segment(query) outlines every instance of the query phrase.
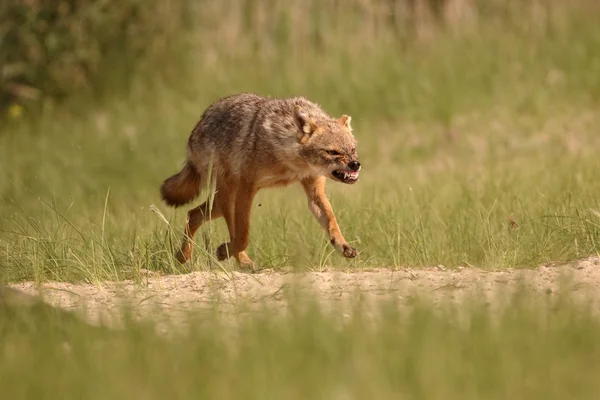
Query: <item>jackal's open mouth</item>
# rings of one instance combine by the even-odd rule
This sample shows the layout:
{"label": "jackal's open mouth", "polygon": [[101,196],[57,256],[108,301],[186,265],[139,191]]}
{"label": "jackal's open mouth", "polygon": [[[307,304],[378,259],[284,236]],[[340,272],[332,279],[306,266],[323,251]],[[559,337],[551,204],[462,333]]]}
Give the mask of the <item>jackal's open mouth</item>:
{"label": "jackal's open mouth", "polygon": [[332,173],[333,178],[334,178],[339,181],[348,184],[352,184],[357,182],[358,181],[359,173],[358,171],[350,171],[338,170],[334,170]]}

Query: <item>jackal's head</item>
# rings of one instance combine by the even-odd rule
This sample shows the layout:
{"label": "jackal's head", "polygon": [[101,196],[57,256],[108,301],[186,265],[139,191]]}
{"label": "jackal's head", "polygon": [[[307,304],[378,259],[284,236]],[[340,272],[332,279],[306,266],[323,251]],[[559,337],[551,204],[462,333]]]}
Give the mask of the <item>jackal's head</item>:
{"label": "jackal's head", "polygon": [[317,173],[343,183],[352,184],[358,181],[361,166],[356,149],[356,141],[353,135],[350,123],[351,117],[344,115],[337,119],[323,120],[319,119],[314,120],[303,110],[297,108],[295,117],[299,130],[299,140],[302,146],[300,154],[305,161],[309,163],[312,169]]}

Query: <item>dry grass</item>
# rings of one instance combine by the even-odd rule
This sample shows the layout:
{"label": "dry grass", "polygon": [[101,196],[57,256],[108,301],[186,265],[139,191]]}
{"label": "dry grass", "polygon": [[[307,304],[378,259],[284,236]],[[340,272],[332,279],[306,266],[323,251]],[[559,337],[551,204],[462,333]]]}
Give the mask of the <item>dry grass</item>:
{"label": "dry grass", "polygon": [[[197,30],[181,37],[190,44],[187,73],[157,78],[149,71],[137,71],[124,92],[107,85],[99,99],[81,96],[61,107],[48,103],[42,113],[5,121],[0,131],[0,213],[0,261],[5,279],[97,280],[137,276],[139,269],[181,272],[214,266],[214,247],[226,239],[222,223],[210,224],[199,238],[196,262],[184,268],[173,263],[172,250],[178,244],[185,212],[167,210],[160,202],[157,191],[162,180],[181,167],[186,137],[204,108],[218,97],[231,92],[252,91],[278,96],[303,94],[320,103],[333,114],[352,114],[364,170],[360,184],[349,188],[331,183],[329,192],[345,236],[362,252],[358,260],[349,263],[335,255],[307,209],[299,188],[260,192],[253,211],[250,254],[264,267],[319,268],[323,266],[468,265],[495,267],[536,265],[552,260],[584,257],[599,251],[597,158],[594,153],[599,122],[595,111],[600,94],[600,54],[596,32],[598,8],[585,0],[565,5],[538,2],[516,5],[502,1],[452,3],[428,40],[420,39],[413,28],[426,24],[421,16],[411,19],[415,26],[393,21],[409,17],[399,8],[394,15],[388,2],[313,2],[305,8],[266,1],[248,3],[228,1],[197,9]],[[453,7],[462,8],[472,21],[453,24]],[[149,210],[154,204],[166,218],[167,223]]]}

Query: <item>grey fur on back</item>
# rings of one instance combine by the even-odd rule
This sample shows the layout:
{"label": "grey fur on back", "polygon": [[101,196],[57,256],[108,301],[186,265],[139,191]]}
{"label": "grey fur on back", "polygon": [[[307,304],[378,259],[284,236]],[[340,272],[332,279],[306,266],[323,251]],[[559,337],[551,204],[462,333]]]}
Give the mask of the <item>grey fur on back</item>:
{"label": "grey fur on back", "polygon": [[279,99],[263,97],[253,93],[241,93],[222,98],[208,107],[193,130],[188,142],[188,158],[201,175],[207,170],[212,156],[214,171],[217,175],[227,170],[235,174],[242,174],[246,171],[267,168],[272,165],[295,164],[301,146],[298,140],[298,135],[301,129],[296,118],[296,110],[300,109],[316,122],[328,122],[333,120],[320,106],[303,97],[295,97]]}

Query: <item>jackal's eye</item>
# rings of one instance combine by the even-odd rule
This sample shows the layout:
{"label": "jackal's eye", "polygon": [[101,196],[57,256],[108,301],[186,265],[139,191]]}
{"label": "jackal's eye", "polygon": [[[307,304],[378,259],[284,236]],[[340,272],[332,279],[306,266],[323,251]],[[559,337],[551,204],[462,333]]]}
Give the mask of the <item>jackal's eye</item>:
{"label": "jackal's eye", "polygon": [[342,155],[339,151],[333,150],[325,150],[326,153],[332,156],[340,156]]}

